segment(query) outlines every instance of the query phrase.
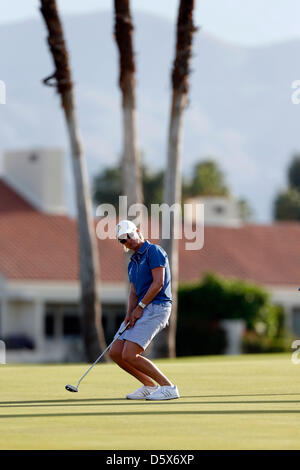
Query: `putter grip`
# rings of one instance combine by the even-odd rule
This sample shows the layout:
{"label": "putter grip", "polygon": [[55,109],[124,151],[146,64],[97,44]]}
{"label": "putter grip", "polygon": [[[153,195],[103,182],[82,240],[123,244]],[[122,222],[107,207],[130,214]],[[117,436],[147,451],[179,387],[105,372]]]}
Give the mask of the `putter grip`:
{"label": "putter grip", "polygon": [[128,327],[130,323],[128,322],[126,326],[124,326],[124,328],[120,331],[118,336],[119,336],[124,333],[127,328]]}

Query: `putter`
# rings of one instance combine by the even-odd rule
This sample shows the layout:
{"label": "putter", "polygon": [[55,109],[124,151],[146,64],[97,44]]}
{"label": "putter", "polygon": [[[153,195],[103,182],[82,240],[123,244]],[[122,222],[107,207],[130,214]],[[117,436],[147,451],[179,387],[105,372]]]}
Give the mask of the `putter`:
{"label": "putter", "polygon": [[80,383],[82,380],[94,366],[102,357],[105,353],[112,345],[125,331],[129,325],[131,323],[127,323],[127,325],[120,331],[118,335],[101,354],[89,368],[82,376],[79,380],[76,386],[70,385],[69,384],[65,386],[65,389],[70,392],[78,392],[78,388]]}

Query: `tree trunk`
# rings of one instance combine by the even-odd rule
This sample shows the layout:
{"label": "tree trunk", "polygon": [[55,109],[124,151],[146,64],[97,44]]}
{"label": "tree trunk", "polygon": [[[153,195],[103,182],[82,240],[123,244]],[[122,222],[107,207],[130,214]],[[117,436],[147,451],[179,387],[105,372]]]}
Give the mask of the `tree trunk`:
{"label": "tree trunk", "polygon": [[80,310],[83,327],[83,335],[86,357],[89,362],[93,362],[100,353],[106,347],[101,318],[101,306],[97,291],[97,282],[99,278],[99,262],[95,229],[92,212],[92,205],[86,165],[84,157],[74,104],[73,90],[68,55],[63,35],[62,27],[58,13],[55,0],[41,0],[41,11],[49,32],[48,41],[56,68],[55,73],[43,81],[48,85],[51,78],[56,80],[51,85],[56,87],[61,97],[61,101],[66,120],[71,149],[77,208],[78,220],[79,264],[81,292],[80,301]]}
{"label": "tree trunk", "polygon": [[136,203],[143,203],[141,177],[140,158],[137,146],[135,96],[134,90],[135,84],[134,74],[135,70],[132,37],[132,32],[133,28],[129,4],[129,0],[115,0],[115,38],[118,46],[120,61],[120,74],[119,83],[122,94],[123,132],[123,142],[122,163],[121,167],[122,171],[122,189],[123,193],[127,198],[128,207]]}
{"label": "tree trunk", "polygon": [[[119,83],[122,95],[123,133],[123,146],[121,164],[121,174],[122,194],[127,197],[127,204],[128,210],[132,205],[143,202],[143,197],[141,177],[140,155],[138,151],[137,142],[136,120],[135,97],[135,80],[134,75],[135,71],[133,47],[132,35],[133,27],[130,10],[130,4],[129,0],[114,0],[115,12],[115,29],[114,34],[117,44],[119,52],[119,66],[120,70]],[[126,252],[124,259],[124,272],[127,283],[127,297],[129,301],[129,282],[127,269],[132,253]],[[131,220],[134,218],[127,214],[125,218]]]}
{"label": "tree trunk", "polygon": [[[193,24],[193,16],[194,0],[181,0],[179,9],[177,25],[177,33],[176,56],[174,63],[172,77],[172,86],[173,90],[170,117],[168,141],[168,153],[167,168],[164,179],[164,203],[166,203],[171,207],[174,203],[181,207],[181,158],[182,136],[182,125],[183,111],[186,105],[188,89],[188,84],[187,80],[189,72],[189,64],[191,53],[192,36],[196,29]],[[178,239],[175,238],[176,231],[176,219],[171,212],[170,231],[170,239],[161,239],[161,245],[168,254],[171,274],[173,303],[169,326],[162,331],[155,339],[153,343],[152,352],[153,357],[176,357],[177,298],[178,282],[179,246]]]}

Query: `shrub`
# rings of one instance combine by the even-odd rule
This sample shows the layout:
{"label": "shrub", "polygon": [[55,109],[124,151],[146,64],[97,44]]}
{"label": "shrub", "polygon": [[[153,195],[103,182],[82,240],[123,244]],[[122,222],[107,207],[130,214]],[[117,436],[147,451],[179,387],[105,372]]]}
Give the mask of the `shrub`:
{"label": "shrub", "polygon": [[284,327],[284,312],[282,307],[271,304],[269,294],[264,288],[255,284],[235,279],[226,279],[208,272],[200,282],[180,285],[178,291],[177,351],[177,355],[219,354],[224,351],[226,344],[225,333],[220,325],[220,320],[231,319],[241,319],[245,321],[247,334],[243,346],[245,352],[263,352],[286,349],[285,343],[283,339],[285,334]]}

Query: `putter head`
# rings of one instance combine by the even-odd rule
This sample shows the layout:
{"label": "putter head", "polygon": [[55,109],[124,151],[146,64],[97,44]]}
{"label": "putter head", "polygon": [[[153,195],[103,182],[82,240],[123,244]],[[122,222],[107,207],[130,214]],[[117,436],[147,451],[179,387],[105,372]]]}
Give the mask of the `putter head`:
{"label": "putter head", "polygon": [[66,385],[65,388],[67,391],[72,392],[78,392],[78,388],[74,386],[70,385]]}

